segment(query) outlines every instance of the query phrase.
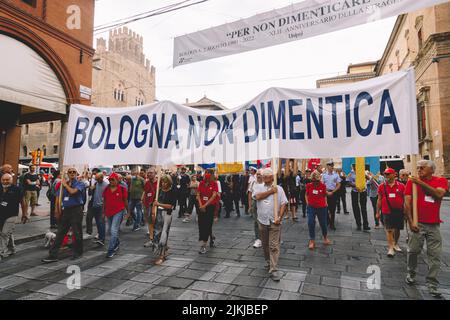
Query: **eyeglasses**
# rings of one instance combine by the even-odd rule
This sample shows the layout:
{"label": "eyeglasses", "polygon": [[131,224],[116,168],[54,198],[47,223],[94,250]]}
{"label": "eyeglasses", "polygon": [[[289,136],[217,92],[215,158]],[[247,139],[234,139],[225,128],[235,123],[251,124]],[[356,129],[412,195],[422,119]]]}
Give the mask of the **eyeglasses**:
{"label": "eyeglasses", "polygon": [[417,168],[418,170],[422,170],[426,168],[425,166],[418,166]]}
{"label": "eyeglasses", "polygon": [[75,174],[78,172],[74,171],[68,171],[68,174]]}

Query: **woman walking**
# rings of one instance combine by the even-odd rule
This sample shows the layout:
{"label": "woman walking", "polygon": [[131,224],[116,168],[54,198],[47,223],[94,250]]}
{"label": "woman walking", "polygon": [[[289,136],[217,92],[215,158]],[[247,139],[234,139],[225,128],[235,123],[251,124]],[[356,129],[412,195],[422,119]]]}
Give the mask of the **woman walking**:
{"label": "woman walking", "polygon": [[395,180],[396,173],[394,169],[388,167],[384,172],[387,181],[379,186],[378,190],[377,213],[377,219],[380,219],[382,213],[388,244],[388,252],[387,256],[391,258],[394,257],[395,252],[402,252],[401,248],[398,246],[398,242],[400,235],[400,230],[404,230],[404,216],[403,212],[405,188],[403,184]]}
{"label": "woman walking", "polygon": [[206,246],[209,238],[212,233],[212,229],[214,218],[214,213],[216,206],[218,202],[218,187],[210,172],[205,173],[204,180],[200,182],[198,189],[197,195],[197,199],[199,206],[198,220],[199,232],[199,240],[201,243],[201,247],[199,253],[204,255],[206,252]]}
{"label": "woman walking", "polygon": [[161,186],[159,192],[158,199],[153,202],[153,215],[156,209],[156,216],[154,230],[154,242],[157,246],[156,251],[158,258],[155,262],[156,265],[160,265],[167,259],[167,246],[170,228],[172,220],[172,212],[176,202],[176,195],[172,187],[172,178],[168,175],[161,176]]}
{"label": "woman walking", "polygon": [[326,186],[321,180],[321,176],[318,171],[314,171],[311,176],[312,182],[306,185],[306,198],[308,218],[308,225],[310,238],[309,245],[309,249],[312,250],[315,248],[315,226],[316,224],[315,219],[317,215],[321,229],[325,245],[330,245],[331,243],[327,236],[327,220],[328,214],[327,197],[327,193]]}
{"label": "woman walking", "polygon": [[189,196],[187,213],[184,219],[183,220],[184,223],[190,222],[191,220],[194,207],[195,207],[197,215],[198,215],[198,206],[196,200],[197,188],[198,190],[199,182],[197,181],[197,177],[194,173],[194,175],[192,175],[191,180],[189,186]]}

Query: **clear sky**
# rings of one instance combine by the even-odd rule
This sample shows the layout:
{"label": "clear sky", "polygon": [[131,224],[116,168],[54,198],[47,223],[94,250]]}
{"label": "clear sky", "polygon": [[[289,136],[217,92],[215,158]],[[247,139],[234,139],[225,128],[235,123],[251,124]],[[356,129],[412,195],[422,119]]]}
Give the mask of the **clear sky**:
{"label": "clear sky", "polygon": [[[395,17],[307,39],[244,53],[191,64],[175,68],[172,67],[174,37],[233,21],[302,1],[274,0],[211,0],[199,5],[132,23],[126,26],[144,37],[144,52],[156,69],[156,95],[158,100],[169,100],[183,104],[187,98],[191,103],[200,99],[205,95],[231,109],[247,102],[264,90],[271,87],[281,87],[301,89],[314,88],[318,79],[344,74],[349,64],[379,60],[383,53],[395,22]],[[181,0],[96,0],[95,26],[178,2]],[[108,32],[95,34],[95,38],[108,37]]]}

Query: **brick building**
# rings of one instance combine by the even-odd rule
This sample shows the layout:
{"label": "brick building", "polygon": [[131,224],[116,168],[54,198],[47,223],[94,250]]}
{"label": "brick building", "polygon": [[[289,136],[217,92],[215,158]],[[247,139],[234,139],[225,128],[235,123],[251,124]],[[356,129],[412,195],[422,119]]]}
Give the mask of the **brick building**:
{"label": "brick building", "polygon": [[[42,141],[40,136],[32,131],[33,123],[47,122],[48,131],[57,132],[58,123],[63,122],[63,132],[66,123],[69,105],[73,103],[91,104],[89,96],[80,97],[81,88],[90,88],[92,80],[93,34],[95,0],[1,0],[0,5],[0,50],[2,54],[0,63],[0,108],[2,116],[0,120],[0,163],[8,162],[17,168],[20,153],[29,152],[33,148],[21,148],[21,126],[23,125],[29,137],[38,141]],[[46,147],[48,152],[59,153],[63,150],[55,150],[53,144]]]}
{"label": "brick building", "polygon": [[[402,15],[398,17],[383,55],[376,68],[377,76],[414,67],[416,75],[416,87],[419,135],[419,149],[420,157],[433,160],[436,164],[438,175],[450,176],[450,116],[450,84],[449,80],[450,70],[450,3],[447,3]],[[410,170],[411,166],[410,157],[406,156],[405,167]]]}
{"label": "brick building", "polygon": [[155,102],[155,69],[145,55],[143,51],[144,46],[143,37],[130,30],[126,26],[109,32],[108,47],[106,40],[102,38],[97,39],[97,46],[94,58],[93,73],[93,88],[92,105],[100,107],[119,107],[143,105]]}

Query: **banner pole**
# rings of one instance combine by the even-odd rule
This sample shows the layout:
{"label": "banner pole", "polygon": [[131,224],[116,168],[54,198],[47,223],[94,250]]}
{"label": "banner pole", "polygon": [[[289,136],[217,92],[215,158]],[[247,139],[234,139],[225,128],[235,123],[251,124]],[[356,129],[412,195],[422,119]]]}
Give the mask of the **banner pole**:
{"label": "banner pole", "polygon": [[[418,195],[417,186],[414,182],[412,185],[413,197],[413,226],[417,227],[418,225],[418,212],[417,201]],[[411,155],[412,171],[411,169],[412,176],[417,177],[418,172],[417,171],[417,155]]]}
{"label": "banner pole", "polygon": [[[273,167],[274,181],[274,187],[276,187],[277,189],[278,183],[278,178],[277,176],[278,174],[275,166],[278,165],[277,160],[279,161],[279,159],[273,158],[272,161],[274,168]],[[275,194],[274,197],[274,219],[277,220],[278,218],[278,194]]]}
{"label": "banner pole", "polygon": [[[154,202],[155,200],[157,203],[159,196],[160,184],[162,172],[161,173],[161,168],[159,165],[157,171],[158,172],[157,181],[157,188]],[[156,222],[156,218],[157,208],[158,207],[154,206],[152,208],[152,220]]]}

